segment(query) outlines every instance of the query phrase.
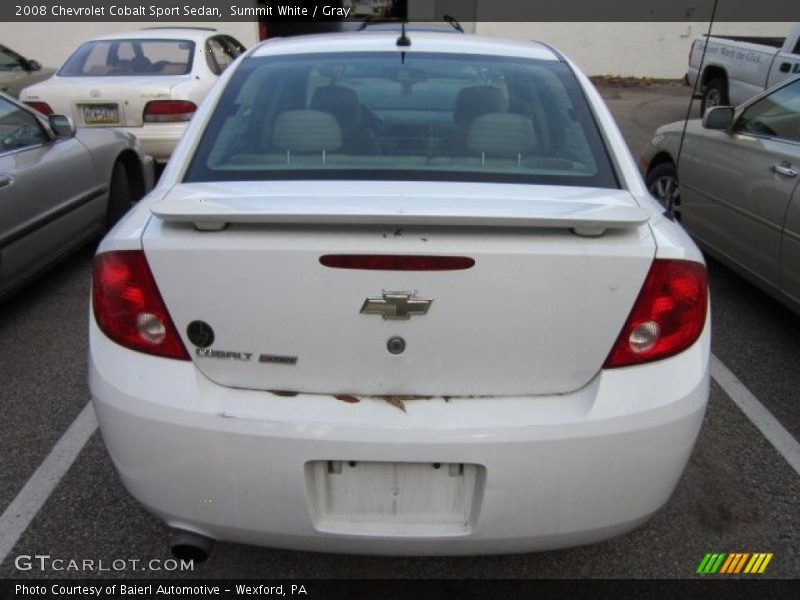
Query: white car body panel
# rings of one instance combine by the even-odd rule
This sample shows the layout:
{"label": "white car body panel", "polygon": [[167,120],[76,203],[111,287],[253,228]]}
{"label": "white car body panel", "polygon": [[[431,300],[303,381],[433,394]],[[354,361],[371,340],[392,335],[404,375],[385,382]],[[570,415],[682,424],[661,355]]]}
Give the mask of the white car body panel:
{"label": "white car body panel", "polygon": [[[22,100],[26,102],[31,101],[43,101],[48,103],[56,114],[65,114],[71,117],[78,127],[122,127],[139,128],[144,125],[143,116],[145,105],[152,100],[167,99],[196,101],[204,96],[214,81],[208,81],[193,85],[191,74],[174,76],[63,77],[56,75],[46,82],[25,89]],[[94,125],[86,123],[81,107],[86,105],[112,103],[119,106],[120,120],[119,125]]]}
{"label": "white car body panel", "polygon": [[[597,207],[605,196],[609,206],[641,211],[625,191],[467,183],[359,182],[358,193],[369,201],[346,196],[354,188],[352,182],[249,182],[237,184],[183,184],[151,208],[156,211],[171,200],[228,190],[226,197],[250,206],[257,219],[265,194],[311,208],[299,225],[234,226],[198,236],[194,229],[153,219],[142,237],[143,247],[163,297],[180,323],[199,319],[216,324],[218,348],[240,352],[298,356],[296,367],[194,356],[198,368],[217,383],[239,387],[343,394],[492,395],[563,393],[584,386],[599,369],[624,323],[656,250],[648,228],[634,224],[632,230],[612,230],[597,238],[574,235],[565,224],[559,229],[521,229],[529,220],[560,206],[565,213],[574,204]],[[330,269],[318,264],[320,255],[337,253],[469,256],[476,260],[474,268],[454,273],[382,272]],[[368,297],[380,297],[383,291],[408,291],[434,300],[428,315],[405,323],[365,318],[357,310]],[[424,206],[444,210],[458,198],[456,214],[505,209],[501,227],[452,229],[460,220],[428,216]],[[409,339],[409,349],[399,357],[380,351],[394,334]],[[390,207],[381,227],[357,212],[371,203],[373,207]],[[391,212],[418,217],[409,227],[394,219]],[[329,223],[332,217],[359,225],[359,229]],[[403,194],[387,196],[386,188],[402,188]],[[181,276],[192,262],[192,282]],[[571,227],[582,226],[576,216]],[[348,315],[330,320],[329,314]],[[324,216],[314,224],[314,213]]]}
{"label": "white car body panel", "polygon": [[[127,490],[172,527],[192,531],[215,539],[315,551],[402,555],[480,554],[545,550],[597,541],[635,528],[668,500],[683,471],[701,424],[708,395],[709,331],[705,331],[698,343],[682,355],[640,367],[600,372],[589,385],[568,395],[407,400],[405,413],[380,399],[368,398],[349,404],[327,395],[279,396],[263,392],[227,388],[211,382],[189,363],[166,361],[121,348],[91,326],[90,387],[104,439]],[[330,459],[346,461],[479,464],[487,473],[480,485],[479,513],[460,531],[422,530],[410,535],[407,530],[389,532],[388,518],[331,530],[329,522],[314,512],[314,498],[308,498],[308,463]]]}
{"label": "white car body panel", "polygon": [[[599,190],[466,182],[300,181],[181,183],[235,65],[224,73],[192,120],[156,188],[103,241],[98,251],[143,250],[186,348],[186,324],[194,318],[219,323],[216,347],[235,352],[297,354],[297,366],[248,364],[193,356],[192,362],[162,359],[123,348],[107,338],[90,318],[90,388],[107,447],[128,491],[171,526],[217,539],[317,551],[389,554],[468,554],[531,551],[588,543],[631,530],[667,502],[685,467],[702,421],[709,392],[710,321],[694,344],[676,356],[637,366],[603,370],[602,366],[654,258],[702,262],[701,252],[650,196],[614,120],[590,81],[568,62],[580,82],[620,181],[620,190],[605,190],[608,204],[636,212],[640,220],[596,237],[577,235],[547,214],[547,197],[603,203]],[[466,255],[502,267],[442,274],[315,270],[321,253]],[[400,323],[420,345],[400,372],[387,371],[386,339],[398,325],[357,313],[363,298],[399,288],[435,298],[429,315]],[[560,60],[547,46],[473,37],[415,33],[409,52],[455,52]],[[395,51],[395,35],[355,34],[268,41],[247,54]],[[472,218],[491,219],[490,197],[502,197],[508,222],[454,227],[446,218],[470,216],[464,198],[474,199]],[[401,229],[381,222],[391,210],[366,211],[369,197],[387,199],[412,222]],[[390,507],[375,488],[401,480],[410,487]],[[517,297],[538,293],[548,311],[525,313]],[[439,223],[419,207],[425,197],[435,208],[457,198]],[[315,199],[326,211],[294,209],[289,201]],[[192,223],[227,224],[222,230],[198,232]],[[517,340],[536,339],[535,353]],[[487,289],[500,300],[480,303]],[[436,299],[449,310],[435,316]]]}

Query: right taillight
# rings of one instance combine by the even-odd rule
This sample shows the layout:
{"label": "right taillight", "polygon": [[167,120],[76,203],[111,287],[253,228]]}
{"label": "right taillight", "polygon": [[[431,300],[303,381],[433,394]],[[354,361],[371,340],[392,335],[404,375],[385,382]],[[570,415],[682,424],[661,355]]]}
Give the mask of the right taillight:
{"label": "right taillight", "polygon": [[48,116],[54,113],[53,109],[45,102],[31,101],[26,103],[27,105],[37,111],[46,116]]}
{"label": "right taillight", "polygon": [[188,361],[189,356],[168,313],[157,287],[143,251],[118,251],[100,254],[95,257],[93,275],[93,307],[95,318],[101,330],[112,340],[125,347],[149,354]]}
{"label": "right taillight", "polygon": [[168,100],[149,101],[145,107],[143,115],[143,121],[147,123],[182,122],[189,121],[198,108],[194,103],[188,101]]}
{"label": "right taillight", "polygon": [[613,368],[639,364],[669,357],[686,349],[694,343],[700,335],[705,325],[708,299],[706,267],[700,263],[680,260],[654,260],[634,306],[605,363],[603,368]]}

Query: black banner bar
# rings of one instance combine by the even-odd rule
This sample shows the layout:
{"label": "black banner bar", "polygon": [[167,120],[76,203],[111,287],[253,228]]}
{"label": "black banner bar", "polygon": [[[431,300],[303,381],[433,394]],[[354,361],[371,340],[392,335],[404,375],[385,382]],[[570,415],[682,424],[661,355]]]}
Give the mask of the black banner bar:
{"label": "black banner bar", "polygon": [[706,600],[722,597],[726,600],[792,598],[793,582],[781,580],[750,580],[717,577],[688,580],[412,580],[407,579],[377,580],[212,580],[0,580],[0,597],[4,600],[104,600],[126,598],[141,600],[196,599],[216,599],[225,600],[285,598],[316,600],[346,599],[351,600],[423,600],[428,599],[455,600],[517,599],[560,600],[567,598],[591,598],[595,600],[633,598],[683,598],[702,597]]}
{"label": "black banner bar", "polygon": [[365,7],[370,7],[372,18],[396,18],[414,21],[441,21],[446,13],[461,21],[538,22],[708,22],[716,3],[716,20],[738,22],[785,22],[800,21],[800,2],[788,0],[646,0],[461,0],[457,3],[438,0],[385,0],[374,3],[345,0],[313,1],[303,0],[168,0],[3,0],[0,4],[0,22],[134,21],[205,22],[238,21],[361,21],[366,18]]}

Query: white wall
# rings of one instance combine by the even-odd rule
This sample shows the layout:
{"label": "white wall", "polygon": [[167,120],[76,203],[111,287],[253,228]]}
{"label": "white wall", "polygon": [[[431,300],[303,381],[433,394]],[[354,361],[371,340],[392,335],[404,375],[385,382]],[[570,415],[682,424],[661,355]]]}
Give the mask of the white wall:
{"label": "white wall", "polygon": [[[578,64],[588,75],[613,75],[679,79],[685,75],[691,41],[708,31],[708,22],[686,23],[666,22],[620,23],[571,22],[567,23],[495,22],[477,22],[476,33],[480,34],[542,41],[554,46]],[[786,36],[792,23],[715,23],[711,35]]]}
{"label": "white wall", "polygon": [[[84,22],[42,23],[32,22],[12,23],[4,22],[0,23],[0,43],[14,50],[27,58],[36,60],[46,67],[59,68],[76,47],[92,37],[105,34],[140,29],[144,27],[191,26],[196,24],[184,22],[149,22]],[[245,45],[249,47],[258,41],[257,28],[255,22],[225,22],[223,23],[196,23],[200,27],[212,27],[220,31],[231,35]]]}

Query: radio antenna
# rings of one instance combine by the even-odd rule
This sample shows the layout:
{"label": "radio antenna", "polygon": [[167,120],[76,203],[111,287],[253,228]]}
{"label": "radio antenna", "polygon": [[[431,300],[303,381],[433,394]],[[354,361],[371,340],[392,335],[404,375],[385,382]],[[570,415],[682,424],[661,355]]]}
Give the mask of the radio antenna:
{"label": "radio antenna", "polygon": [[411,40],[407,37],[406,32],[406,23],[404,20],[401,24],[401,34],[396,43],[397,47],[407,47],[411,46]]}
{"label": "radio antenna", "polygon": [[[675,167],[676,177],[679,172],[679,166],[687,128],[697,90],[701,80],[705,61],[706,53],[709,43],[710,38],[719,0],[714,0],[705,42],[704,44],[697,75],[694,83],[690,100],[685,117],[677,154]],[[671,220],[675,219],[673,202],[670,199],[670,204],[665,213]]]}

